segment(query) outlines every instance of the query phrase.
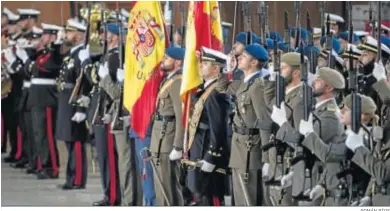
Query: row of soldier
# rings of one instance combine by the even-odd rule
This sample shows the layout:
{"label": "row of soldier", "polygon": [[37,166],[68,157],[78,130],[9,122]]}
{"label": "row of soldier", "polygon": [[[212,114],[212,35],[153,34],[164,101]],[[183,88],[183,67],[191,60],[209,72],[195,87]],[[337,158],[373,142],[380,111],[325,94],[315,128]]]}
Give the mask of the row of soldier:
{"label": "row of soldier", "polygon": [[[235,205],[241,206],[262,205],[274,206],[307,205],[387,205],[390,200],[389,179],[389,152],[388,121],[384,120],[382,136],[370,136],[373,130],[366,131],[362,128],[375,128],[377,106],[369,95],[375,90],[383,103],[389,98],[390,90],[384,65],[390,56],[389,39],[381,36],[381,62],[375,62],[378,40],[368,35],[354,34],[354,43],[348,43],[348,33],[339,33],[337,23],[344,21],[336,15],[330,15],[333,26],[332,50],[322,48],[325,39],[318,36],[318,46],[294,46],[295,40],[305,40],[305,36],[313,36],[322,32],[308,33],[304,28],[290,29],[291,47],[283,41],[277,32],[271,32],[266,44],[253,33],[241,32],[235,36],[235,43],[229,55],[206,48],[199,52],[200,72],[204,82],[193,98],[192,111],[188,131],[188,145],[183,146],[184,133],[180,95],[181,78],[185,49],[178,47],[168,48],[161,66],[166,75],[160,86],[156,111],[149,128],[148,138],[142,141],[129,129],[129,117],[123,110],[121,129],[112,130],[110,123],[115,120],[113,111],[120,105],[121,88],[124,78],[121,66],[121,26],[115,23],[107,24],[104,29],[107,33],[107,39],[102,35],[102,43],[107,42],[107,53],[97,58],[91,56],[85,42],[86,24],[76,19],[68,20],[64,35],[62,27],[42,23],[43,32],[34,25],[40,12],[33,10],[19,10],[19,15],[6,11],[9,47],[4,50],[5,68],[17,87],[18,81],[23,83],[23,88],[4,99],[13,102],[2,115],[13,115],[5,119],[5,125],[15,124],[13,117],[19,115],[24,141],[22,159],[16,160],[14,151],[4,160],[13,163],[14,167],[29,166],[27,173],[35,173],[39,179],[58,178],[59,170],[58,153],[55,140],[65,141],[68,151],[67,176],[65,184],[59,187],[65,190],[81,189],[86,187],[87,169],[85,145],[92,135],[95,143],[104,192],[104,199],[93,205],[201,205],[206,206],[223,204],[225,195],[231,194]],[[346,91],[345,80],[348,76],[348,62],[351,57],[354,66],[361,65],[364,70],[362,74],[364,85],[361,96],[362,130],[358,132],[350,130],[351,120],[352,97],[340,98]],[[314,108],[304,114],[305,105],[303,84],[310,85],[315,102]],[[74,102],[68,103],[80,75],[87,81],[80,88],[82,95]],[[281,76],[284,80],[285,98],[279,103],[277,83]],[[316,69],[315,75],[302,80],[306,68]],[[317,62],[317,66],[309,66],[307,57]],[[354,165],[353,169],[341,174],[347,165]],[[330,68],[329,57],[336,62],[335,68]],[[144,180],[152,180],[152,185],[147,187]],[[64,55],[62,46],[68,46],[68,52]],[[21,106],[16,114],[14,102]],[[389,107],[384,103],[381,107],[385,110]],[[298,47],[296,52],[287,52]],[[375,145],[367,139],[373,139]]]}

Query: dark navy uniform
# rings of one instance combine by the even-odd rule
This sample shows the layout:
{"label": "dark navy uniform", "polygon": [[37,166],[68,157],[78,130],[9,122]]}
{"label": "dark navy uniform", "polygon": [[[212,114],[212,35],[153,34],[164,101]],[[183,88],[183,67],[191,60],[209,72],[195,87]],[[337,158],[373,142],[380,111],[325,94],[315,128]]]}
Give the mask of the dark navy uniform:
{"label": "dark navy uniform", "polygon": [[[191,121],[189,131],[196,129],[196,132],[189,152],[189,158],[191,161],[204,160],[215,165],[215,169],[222,169],[226,170],[228,166],[228,151],[227,141],[228,113],[230,105],[228,95],[220,93],[214,89],[215,81],[196,94],[195,99],[195,109],[192,116],[201,115],[198,124],[197,128],[192,128],[192,121]],[[187,186],[195,195],[198,201],[198,204],[202,206],[208,206],[213,205],[213,197],[217,197],[220,201],[223,199],[225,192],[225,174],[215,171],[211,173],[204,172],[199,169],[192,170],[188,171],[187,180]],[[201,96],[210,91],[207,89],[212,89],[204,102],[204,107],[201,113],[197,114],[197,104],[200,103],[205,96]],[[191,143],[191,132],[189,132],[190,136],[189,143]]]}
{"label": "dark navy uniform", "polygon": [[65,57],[61,68],[58,80],[58,86],[59,90],[58,95],[58,104],[56,128],[56,139],[65,142],[68,150],[68,157],[66,182],[64,186],[62,186],[63,189],[84,188],[86,183],[87,175],[87,166],[85,144],[88,135],[88,131],[85,120],[79,123],[71,120],[71,119],[76,112],[86,112],[86,108],[76,105],[69,104],[69,100],[76,83],[76,79],[79,77],[81,70],[81,63],[78,57],[79,51],[84,47],[80,45],[72,48]]}

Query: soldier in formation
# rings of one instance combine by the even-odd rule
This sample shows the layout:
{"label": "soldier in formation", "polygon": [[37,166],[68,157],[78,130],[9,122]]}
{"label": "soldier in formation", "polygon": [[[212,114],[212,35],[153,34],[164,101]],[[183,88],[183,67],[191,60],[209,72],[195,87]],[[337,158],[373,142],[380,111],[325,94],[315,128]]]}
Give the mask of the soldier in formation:
{"label": "soldier in formation", "polygon": [[[343,30],[345,22],[340,16],[326,13],[324,18],[328,25],[326,33],[319,28],[288,27],[289,36],[283,39],[279,32],[270,32],[261,38],[251,32],[240,32],[235,37],[235,42],[228,54],[203,47],[197,54],[199,62],[199,72],[203,82],[197,91],[192,94],[187,132],[182,124],[183,109],[180,94],[185,48],[180,47],[184,33],[176,34],[176,45],[166,49],[161,66],[164,75],[159,87],[155,111],[145,139],[141,140],[130,128],[130,113],[123,108],[124,56],[125,25],[129,14],[123,11],[117,16],[102,21],[100,38],[104,53],[91,54],[88,37],[88,22],[75,18],[69,19],[65,28],[51,24],[36,24],[40,12],[32,9],[20,9],[17,14],[5,8],[2,15],[2,33],[6,32],[2,54],[2,84],[8,78],[12,79],[11,89],[2,95],[3,138],[11,141],[11,152],[4,160],[16,168],[27,168],[27,173],[36,175],[38,179],[58,179],[60,171],[57,140],[64,141],[68,152],[65,184],[58,186],[63,190],[85,189],[87,184],[86,143],[93,138],[95,143],[104,197],[92,204],[96,206],[138,206],[142,205],[181,206],[185,205],[218,206],[230,203],[223,197],[228,194],[225,185],[231,183],[233,199],[230,205],[247,206],[387,206],[390,200],[390,111],[390,94],[389,75],[390,41],[385,27],[375,35]],[[22,143],[18,144],[17,127],[21,130],[20,136]],[[2,153],[7,150],[3,142]],[[231,142],[227,135],[232,131]]]}

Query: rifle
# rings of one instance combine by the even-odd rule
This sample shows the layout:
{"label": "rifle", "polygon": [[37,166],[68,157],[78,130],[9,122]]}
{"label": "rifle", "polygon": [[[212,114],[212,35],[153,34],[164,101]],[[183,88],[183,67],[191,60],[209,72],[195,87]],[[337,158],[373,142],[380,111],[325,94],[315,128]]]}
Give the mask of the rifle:
{"label": "rifle", "polygon": [[287,52],[290,52],[291,50],[290,42],[291,32],[289,28],[288,19],[288,12],[289,11],[285,10],[284,17],[284,26],[285,34],[284,43],[287,44]]}
{"label": "rifle", "polygon": [[375,24],[375,20],[373,18],[373,13],[372,2],[369,2],[369,22],[371,25],[371,36],[375,38],[376,37]]}
{"label": "rifle", "polygon": [[378,1],[378,7],[377,20],[378,18],[377,23],[378,23],[377,30],[377,41],[378,41],[376,62],[380,62],[381,60],[381,30],[382,26],[381,28],[382,23],[381,25],[382,20],[381,13],[382,8],[381,5],[381,1]]}
{"label": "rifle", "polygon": [[295,44],[294,49],[297,49],[299,47],[300,43],[300,4],[302,3],[298,2],[294,2],[294,4],[296,15],[296,23]]}
{"label": "rifle", "polygon": [[[306,9],[307,20],[308,38],[308,46],[312,47],[314,46],[313,29],[311,26],[310,15],[309,11],[307,10]],[[309,59],[310,67],[316,67],[317,65],[317,58],[313,50],[310,49],[309,55]],[[310,68],[310,72],[313,74],[315,74],[316,68]]]}
{"label": "rifle", "polygon": [[321,37],[325,36],[325,6],[326,2],[322,1],[321,3],[320,1],[320,7],[321,23]]}
{"label": "rifle", "polygon": [[[113,120],[111,124],[112,131],[113,130],[123,130],[123,122],[120,118],[122,117],[123,109],[123,85],[122,83],[121,89],[121,93],[119,101],[119,106],[118,104],[117,109],[114,113]],[[117,8],[116,15],[117,23],[119,27],[119,44],[118,48],[119,52],[119,69],[123,69],[123,40],[122,27],[123,29],[119,15],[120,13],[119,7],[119,3],[118,0],[116,4]]]}
{"label": "rifle", "polygon": [[332,54],[333,45],[332,44],[333,38],[332,34],[330,30],[330,17],[328,13],[326,24],[326,50],[328,51],[328,55],[327,59],[328,63],[328,67],[334,69],[335,63],[334,58]]}
{"label": "rifle", "polygon": [[185,47],[185,43],[186,31],[185,12],[184,3],[180,1],[179,3],[180,13],[182,17],[181,19],[182,31],[182,46]]}
{"label": "rifle", "polygon": [[[165,17],[166,15],[165,19],[167,19],[169,18],[170,20],[169,38],[171,45],[174,43],[174,35],[175,31],[174,30],[174,26],[173,22],[174,18],[173,3],[170,1],[166,1],[165,8],[164,7]],[[167,16],[170,15],[170,17]]]}
{"label": "rifle", "polygon": [[[86,66],[82,67],[81,68],[79,75],[76,80],[75,86],[73,89],[70,97],[68,103],[72,105],[77,105],[77,103],[76,101],[81,89],[83,81],[83,77],[85,70]],[[84,48],[86,48],[88,46],[90,38],[90,29],[91,25],[90,24],[91,16],[91,12],[92,2],[88,2],[88,21],[86,29],[85,37],[84,42]]]}
{"label": "rifle", "polygon": [[258,12],[260,27],[261,44],[266,50],[267,48],[267,44],[266,37],[268,28],[267,11],[268,7],[266,3],[264,1],[260,1],[262,2],[259,2]]}

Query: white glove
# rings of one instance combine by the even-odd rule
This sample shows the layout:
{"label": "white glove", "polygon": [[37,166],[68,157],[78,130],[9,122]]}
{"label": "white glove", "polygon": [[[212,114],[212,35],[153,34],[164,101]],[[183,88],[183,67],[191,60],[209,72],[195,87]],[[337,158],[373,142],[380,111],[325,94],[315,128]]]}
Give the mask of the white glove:
{"label": "white glove", "polygon": [[307,136],[311,133],[314,132],[313,121],[313,117],[311,113],[309,116],[308,122],[303,119],[301,119],[299,128],[299,132],[306,137]]}
{"label": "white glove", "polygon": [[104,114],[103,118],[100,120],[102,120],[104,124],[109,124],[111,122],[112,116],[108,114]]}
{"label": "white glove", "polygon": [[379,81],[386,78],[386,74],[385,69],[381,61],[378,62],[380,63],[376,62],[375,62],[373,71],[373,75],[377,80],[378,81]]}
{"label": "white glove", "polygon": [[360,200],[358,206],[371,206],[372,204],[371,197],[367,196],[366,196],[361,199]]}
{"label": "white glove", "polygon": [[89,57],[90,59],[90,48],[88,44],[87,47],[79,51],[78,57],[82,65]]}
{"label": "white glove", "polygon": [[77,101],[78,104],[83,107],[88,107],[90,102],[90,98],[86,96],[82,95]]}
{"label": "white glove", "polygon": [[4,55],[5,58],[9,64],[13,64],[16,60],[16,57],[13,52],[12,47],[10,47],[6,49],[5,48]]}
{"label": "white glove", "polygon": [[124,70],[119,68],[118,67],[116,74],[116,75],[118,82],[122,83],[124,80]]}
{"label": "white glove", "polygon": [[272,62],[271,64],[270,62],[268,70],[269,72],[270,78],[269,76],[269,81],[276,81],[276,77],[277,75],[274,70],[274,66]]}
{"label": "white glove", "polygon": [[65,32],[63,30],[59,30],[57,34],[56,41],[55,39],[54,44],[59,45],[60,43],[61,45],[65,37]]}
{"label": "white glove", "polygon": [[209,173],[213,171],[215,167],[215,165],[207,162],[208,161],[203,160],[199,162],[203,163],[202,164],[201,169],[201,171],[205,172],[209,172]]}
{"label": "white glove", "polygon": [[323,194],[323,187],[320,185],[316,185],[310,192],[309,196],[311,200],[315,200],[322,196]]}
{"label": "white glove", "polygon": [[280,126],[282,126],[286,121],[287,123],[286,111],[284,102],[282,102],[280,108],[277,108],[274,104],[272,114],[271,113],[271,118],[273,121],[274,122]]}
{"label": "white glove", "polygon": [[290,172],[286,175],[283,176],[280,181],[281,181],[281,187],[284,188],[290,187],[292,184],[293,171]]}
{"label": "white glove", "polygon": [[16,43],[16,47],[23,48],[24,48],[29,45],[29,41],[28,40],[24,38],[21,38],[17,40]]}
{"label": "white glove", "polygon": [[24,65],[29,58],[27,53],[26,50],[18,46],[16,48],[16,54],[22,61]]}
{"label": "white glove", "polygon": [[363,137],[363,135],[361,134],[357,134],[352,131],[350,133],[349,131],[346,141],[346,146],[354,152],[355,152],[356,149],[361,146],[364,146]]}
{"label": "white glove", "polygon": [[315,78],[315,75],[313,73],[309,72],[308,74],[308,78],[307,82],[308,80],[308,85],[311,86]]}
{"label": "white glove", "polygon": [[76,112],[72,118],[71,119],[71,120],[76,122],[79,123],[85,120],[86,118],[86,114],[82,112]]}
{"label": "white glove", "polygon": [[130,126],[130,122],[131,118],[128,114],[128,116],[123,116],[118,118],[122,121],[123,121],[124,127]]}
{"label": "white glove", "polygon": [[178,151],[175,149],[173,149],[169,155],[169,159],[172,161],[178,160],[182,158],[182,153],[181,149],[180,151]]}
{"label": "white glove", "polygon": [[105,78],[109,73],[108,69],[104,66],[102,65],[99,66],[98,74],[100,78],[101,79]]}
{"label": "white glove", "polygon": [[262,169],[262,176],[264,177],[268,176],[269,167],[269,163],[264,163]]}

